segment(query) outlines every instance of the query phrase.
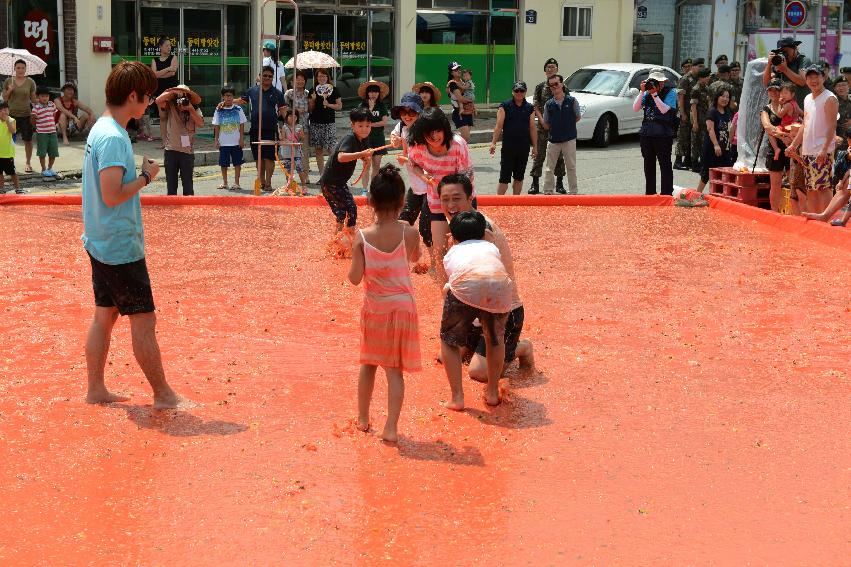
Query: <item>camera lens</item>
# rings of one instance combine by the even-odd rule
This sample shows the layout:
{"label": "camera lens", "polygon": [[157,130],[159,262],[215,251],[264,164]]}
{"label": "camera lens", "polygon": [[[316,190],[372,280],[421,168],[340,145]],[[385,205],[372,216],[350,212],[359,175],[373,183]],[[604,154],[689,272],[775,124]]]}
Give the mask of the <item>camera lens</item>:
{"label": "camera lens", "polygon": [[784,61],[784,57],[780,54],[776,54],[772,57],[771,61],[772,65],[779,65]]}

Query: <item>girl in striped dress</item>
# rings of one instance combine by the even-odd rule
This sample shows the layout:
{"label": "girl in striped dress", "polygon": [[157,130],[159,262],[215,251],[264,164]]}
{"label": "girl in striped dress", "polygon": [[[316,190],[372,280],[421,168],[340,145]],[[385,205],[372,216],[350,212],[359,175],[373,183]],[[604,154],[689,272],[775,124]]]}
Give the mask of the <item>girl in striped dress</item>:
{"label": "girl in striped dress", "polygon": [[364,303],[361,313],[361,325],[360,370],[358,388],[358,426],[363,432],[369,429],[369,411],[377,367],[383,366],[388,382],[388,416],[381,438],[392,443],[398,440],[397,427],[404,395],[403,373],[421,370],[418,323],[418,318],[408,266],[420,258],[419,236],[416,229],[398,218],[405,201],[405,184],[396,167],[389,164],[381,168],[371,183],[367,202],[374,211],[375,223],[357,232],[353,246],[349,279],[355,286],[364,281]]}
{"label": "girl in striped dress", "polygon": [[[408,157],[416,174],[422,176],[428,183],[427,197],[431,220],[432,241],[436,257],[436,265],[441,284],[446,282],[442,259],[446,251],[447,237],[449,231],[447,218],[443,212],[437,187],[443,176],[463,172],[473,183],[473,170],[466,141],[459,135],[453,136],[451,126],[447,117],[439,108],[426,108],[409,129],[408,140],[409,146]],[[477,206],[473,189],[473,207]]]}

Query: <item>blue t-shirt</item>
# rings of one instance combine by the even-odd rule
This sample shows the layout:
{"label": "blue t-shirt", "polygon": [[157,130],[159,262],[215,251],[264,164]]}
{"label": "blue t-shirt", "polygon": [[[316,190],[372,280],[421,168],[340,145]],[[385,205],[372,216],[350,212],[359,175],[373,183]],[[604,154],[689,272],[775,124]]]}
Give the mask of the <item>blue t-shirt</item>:
{"label": "blue t-shirt", "polygon": [[100,172],[109,167],[121,167],[123,171],[122,184],[130,183],[137,177],[132,147],[127,131],[111,117],[101,117],[92,128],[87,139],[82,174],[82,207],[84,230],[81,238],[85,248],[96,260],[109,265],[118,265],[134,262],[144,258],[144,240],[139,193],[115,207],[109,207],[104,203],[101,192]]}
{"label": "blue t-shirt", "polygon": [[[263,111],[262,130],[276,130],[277,126],[278,108],[285,105],[285,101],[283,93],[275,87],[271,87],[263,93]],[[251,130],[257,131],[259,120],[259,100],[260,86],[254,86],[246,91],[241,98],[250,102],[251,110],[250,119],[251,123]]]}

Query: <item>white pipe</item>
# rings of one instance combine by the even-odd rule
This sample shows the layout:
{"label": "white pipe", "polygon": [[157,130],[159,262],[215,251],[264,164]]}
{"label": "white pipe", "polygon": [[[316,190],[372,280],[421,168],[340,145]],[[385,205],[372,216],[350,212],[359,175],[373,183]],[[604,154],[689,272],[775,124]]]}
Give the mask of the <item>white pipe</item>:
{"label": "white pipe", "polygon": [[59,70],[59,85],[60,87],[65,84],[66,78],[65,57],[64,38],[64,19],[63,0],[57,0],[57,14],[58,48]]}

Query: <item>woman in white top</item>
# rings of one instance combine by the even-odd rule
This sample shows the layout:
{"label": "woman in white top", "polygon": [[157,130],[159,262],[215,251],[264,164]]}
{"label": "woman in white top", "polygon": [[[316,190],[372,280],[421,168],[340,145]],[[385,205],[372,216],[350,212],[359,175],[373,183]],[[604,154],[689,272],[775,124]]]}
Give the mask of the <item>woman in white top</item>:
{"label": "woman in white top", "polygon": [[263,67],[268,66],[274,70],[273,85],[276,88],[283,94],[285,91],[284,85],[286,81],[286,74],[284,64],[279,60],[278,53],[275,43],[271,40],[265,40],[263,46],[263,51],[264,57],[262,63]]}

